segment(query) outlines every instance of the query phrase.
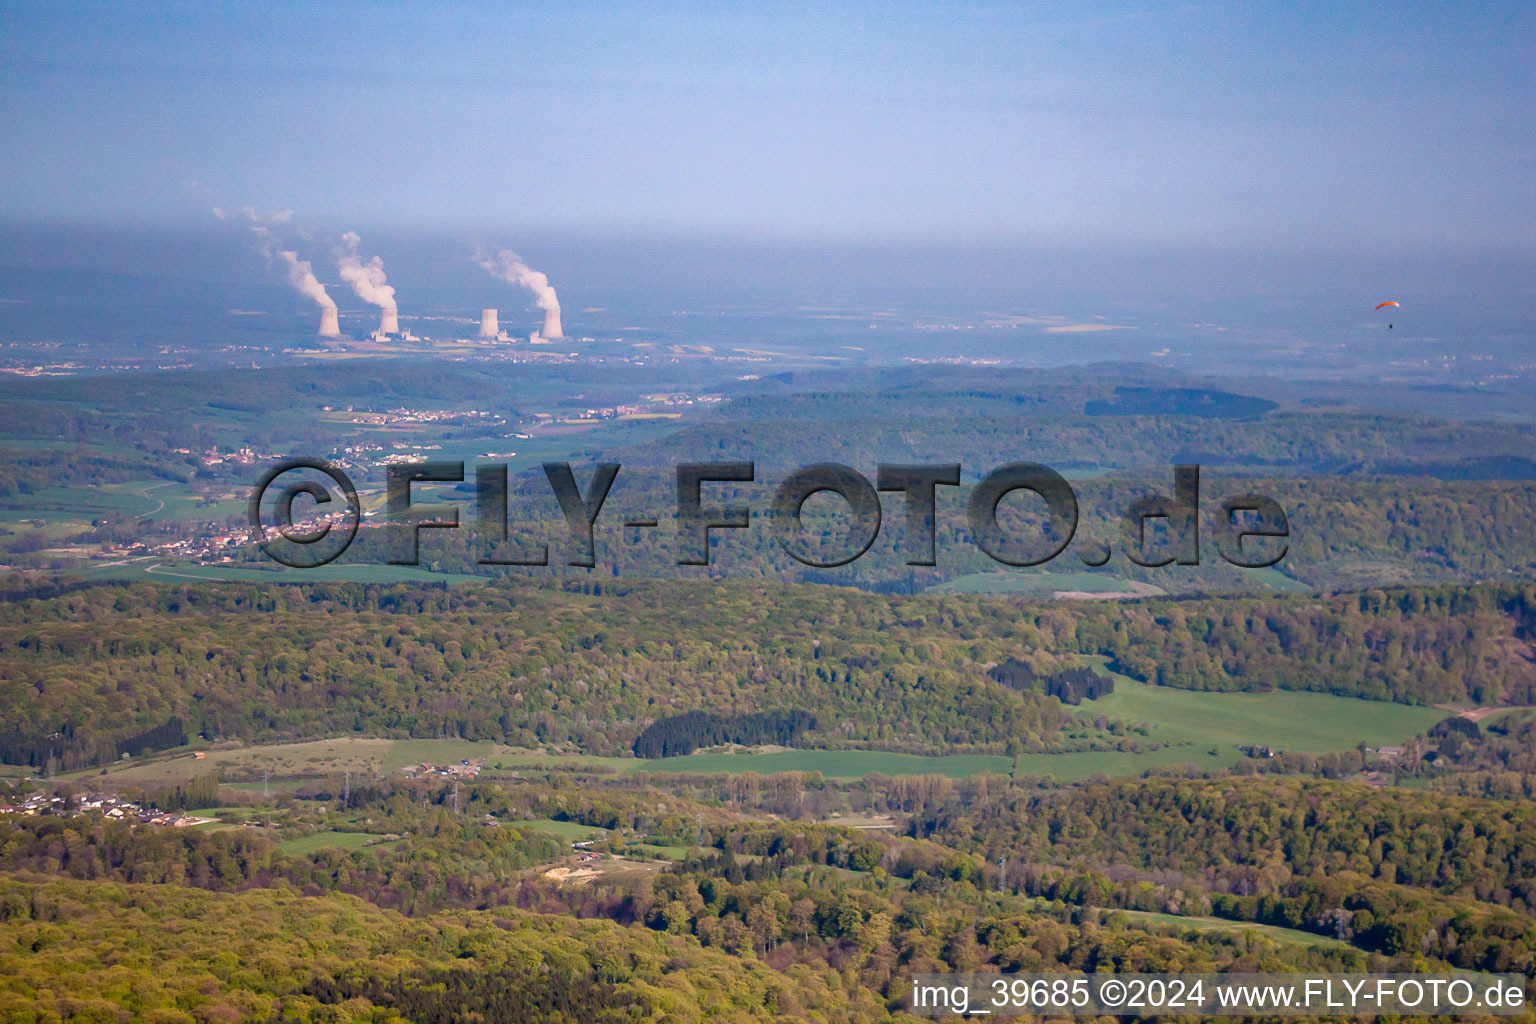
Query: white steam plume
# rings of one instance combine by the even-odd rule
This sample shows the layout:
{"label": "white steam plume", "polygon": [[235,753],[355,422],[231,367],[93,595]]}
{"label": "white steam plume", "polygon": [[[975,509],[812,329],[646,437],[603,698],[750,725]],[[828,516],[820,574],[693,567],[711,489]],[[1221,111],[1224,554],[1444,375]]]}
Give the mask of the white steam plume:
{"label": "white steam plume", "polygon": [[257,223],[250,228],[258,240],[259,248],[269,260],[275,258],[283,261],[289,282],[296,290],[312,299],[323,309],[337,309],[336,304],[316,277],[309,261],[301,259],[295,251],[278,249],[276,237],[263,224]]}
{"label": "white steam plume", "polygon": [[289,281],[299,292],[310,297],[323,309],[336,309],[336,303],[330,297],[313,272],[311,263],[298,257],[297,252],[284,250],[275,254],[285,262]]}
{"label": "white steam plume", "polygon": [[[257,243],[257,247],[269,264],[276,259],[282,261],[289,282],[296,290],[312,299],[322,311],[319,334],[323,337],[338,337],[339,331],[337,306],[317,278],[309,261],[301,259],[296,251],[283,249],[268,224],[283,224],[292,219],[293,212],[289,210],[276,211],[264,217],[251,207],[242,207],[242,212]],[[221,221],[231,221],[232,215],[222,206],[212,206],[212,213]],[[210,191],[194,184],[196,188],[209,195]]]}
{"label": "white steam plume", "polygon": [[481,258],[481,266],[492,274],[509,283],[526,288],[534,294],[536,306],[545,312],[545,326],[543,336],[549,338],[563,337],[560,321],[560,306],[554,289],[550,286],[546,275],[529,267],[514,253],[506,249],[500,249],[496,257]]}
{"label": "white steam plume", "polygon": [[396,309],[395,288],[387,284],[381,258],[377,256],[365,263],[359,257],[360,236],[350,231],[343,236],[343,244],[337,251],[339,274],[364,301],[385,309]]}

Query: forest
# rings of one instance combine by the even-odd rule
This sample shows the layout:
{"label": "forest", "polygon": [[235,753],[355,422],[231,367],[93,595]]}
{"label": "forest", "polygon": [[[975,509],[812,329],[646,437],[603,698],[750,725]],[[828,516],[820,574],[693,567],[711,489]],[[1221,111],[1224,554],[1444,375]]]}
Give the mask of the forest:
{"label": "forest", "polygon": [[508,579],[476,586],[167,584],[77,587],[63,580],[30,598],[22,587],[0,606],[0,697],[12,714],[5,742],[20,763],[38,765],[51,753],[68,769],[115,760],[148,740],[174,738],[171,718],[190,735],[261,742],[336,734],[493,739],[524,747],[569,746],[591,754],[626,755],[653,723],[693,711],[737,718],[775,707],[804,713],[791,745],[930,753],[1047,751],[1062,748],[1063,698],[1085,695],[1003,683],[988,670],[1013,661],[1044,679],[1082,680],[1083,656],[1101,657],[1132,678],[1172,688],[1229,692],[1310,691],[1411,704],[1536,704],[1536,667],[1530,640],[1536,621],[1536,588],[1529,584],[1417,587],[1335,595],[1060,603],[945,595],[874,595],[830,587],[719,581],[702,602],[689,582],[617,581],[587,585]]}
{"label": "forest", "polygon": [[[12,578],[0,596],[0,700],[15,710],[7,756],[48,758],[0,782],[0,805],[53,794],[35,815],[0,813],[0,1008],[13,1019],[300,1020],[451,1020],[467,1006],[492,1019],[904,1020],[905,979],[928,970],[1365,971],[1461,969],[1536,975],[1536,816],[1531,815],[1530,638],[1536,591],[1522,583],[1376,589],[1353,593],[1067,603],[959,595],[883,595],[826,586],[750,582],[498,580],[457,585],[116,583]],[[1170,765],[1135,778],[1068,783],[1026,774],[868,775],[839,781],[800,771],[772,775],[614,770],[625,759],[725,744],[927,751],[1091,749],[1119,745],[1138,727],[1091,710],[1123,695],[1103,665],[1154,684],[1223,691],[1322,690],[1411,704],[1484,703],[1485,719],[1434,718],[1395,761],[1373,750],[1241,758],[1229,769]],[[178,742],[209,750],[337,734],[498,741],[524,753],[462,777],[328,768],[274,780],[210,768],[149,782],[174,764],[199,765]],[[106,817],[104,796],[200,817],[180,828]]]}
{"label": "forest", "polygon": [[[1479,970],[1536,974],[1529,858],[1536,818],[1498,802],[1303,780],[1142,781],[1059,789],[987,777],[941,786],[933,778],[867,779],[859,787],[896,811],[897,831],[862,831],[831,823],[765,818],[744,789],[723,806],[654,787],[658,781],[550,778],[479,781],[454,798],[441,782],[391,780],[360,786],[346,796],[244,800],[217,830],[157,829],[79,815],[0,819],[0,999],[11,1013],[45,1008],[68,1017],[121,1007],[208,1019],[219,1004],[236,1016],[279,1013],[322,1021],[324,1006],[375,1019],[443,1019],[453,1001],[565,1019],[662,1006],[668,1019],[886,1019],[901,1012],[904,977],[931,970]],[[552,817],[607,833],[593,847],[612,869],[575,884],[545,870],[565,858],[538,823]],[[283,853],[280,836],[318,828],[372,829],[374,846]],[[760,780],[765,790],[800,791],[820,781],[796,775]],[[235,956],[207,961],[210,934]],[[67,985],[48,965],[73,963]]]}
{"label": "forest", "polygon": [[635,740],[633,750],[637,757],[652,758],[686,755],[701,747],[731,744],[747,746],[765,745],[794,745],[802,733],[817,728],[814,716],[802,711],[778,711],[756,712],[729,718],[702,711],[691,711],[680,715],[660,719],[648,726]]}
{"label": "forest", "polygon": [[1029,663],[1015,658],[1010,659],[988,670],[988,677],[1001,684],[1017,690],[1028,690],[1042,692],[1059,700],[1064,704],[1079,705],[1085,700],[1093,700],[1114,691],[1114,677],[1083,666],[1064,669],[1042,676],[1036,674]]}

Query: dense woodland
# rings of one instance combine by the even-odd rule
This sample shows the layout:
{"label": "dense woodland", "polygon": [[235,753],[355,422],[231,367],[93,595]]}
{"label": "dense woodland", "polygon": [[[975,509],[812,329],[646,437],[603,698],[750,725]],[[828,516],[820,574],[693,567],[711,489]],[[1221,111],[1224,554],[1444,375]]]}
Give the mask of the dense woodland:
{"label": "dense woodland", "polygon": [[391,736],[446,736],[623,755],[652,723],[692,711],[735,717],[774,708],[814,717],[795,744],[921,752],[1017,752],[1059,749],[1063,711],[1057,696],[998,682],[987,670],[1015,659],[1043,677],[1081,667],[1080,655],[1104,656],[1130,677],[1191,690],[1309,690],[1418,704],[1536,704],[1536,659],[1531,655],[1536,593],[1531,584],[1379,590],[1321,598],[1299,596],[1065,604],[951,596],[879,596],[825,587],[717,582],[700,602],[696,584],[677,582],[567,586],[511,580],[482,586],[222,585],[42,586],[37,598],[18,588],[0,608],[0,699],[12,713],[6,749],[33,766],[52,752],[64,768],[108,761],[179,719],[188,734],[259,741],[349,732]]}
{"label": "dense woodland", "polygon": [[1066,668],[1044,675],[1037,674],[1029,663],[1010,657],[1007,661],[988,670],[988,677],[1001,684],[1014,689],[1040,692],[1056,698],[1065,704],[1080,705],[1083,700],[1093,700],[1114,691],[1114,677],[1085,666]]}
{"label": "dense woodland", "polygon": [[[1049,790],[993,777],[958,782],[914,777],[861,783],[909,806],[902,835],[762,818],[655,790],[646,779],[483,783],[467,788],[458,815],[440,784],[397,782],[359,787],[345,800],[251,806],[245,816],[408,836],[370,848],[283,855],[266,835],[279,825],[208,832],[125,825],[84,816],[0,820],[0,999],[11,1013],[43,1008],[67,1018],[119,1007],[204,1019],[282,1014],[317,1020],[366,1015],[375,1007],[413,1019],[443,1020],[455,1004],[588,1020],[643,1005],[672,1019],[882,1019],[898,1008],[907,976],[929,970],[1430,970],[1450,967],[1535,974],[1536,925],[1527,906],[1535,819],[1502,803],[1269,778],[1212,783],[1132,782]],[[599,850],[624,850],[623,835],[678,845],[671,863],[562,885],[534,867],[559,858],[562,845],[518,822],[550,816],[612,830]],[[1271,924],[1316,935],[1305,943],[1243,928]],[[787,776],[761,780],[772,790],[821,786],[814,778]],[[1217,922],[1197,930],[1142,917],[1150,913]],[[231,957],[208,962],[211,935]],[[66,957],[73,966],[66,981],[50,968]],[[702,845],[694,846],[694,817],[704,823]]]}
{"label": "dense woodland", "polygon": [[762,745],[793,746],[804,731],[816,729],[816,719],[803,711],[756,712],[729,718],[702,711],[690,711],[681,715],[661,719],[651,724],[636,738],[633,748],[636,757],[653,758],[684,755],[702,747],[729,745],[757,746]]}

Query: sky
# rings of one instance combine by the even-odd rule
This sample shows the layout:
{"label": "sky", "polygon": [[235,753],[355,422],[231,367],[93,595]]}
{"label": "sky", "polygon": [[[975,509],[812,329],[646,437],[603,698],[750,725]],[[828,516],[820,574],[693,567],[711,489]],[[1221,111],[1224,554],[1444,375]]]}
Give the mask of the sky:
{"label": "sky", "polygon": [[296,211],[297,221],[399,228],[504,228],[541,233],[659,232],[833,242],[1046,243],[1359,247],[1536,246],[1536,6],[1528,4],[941,4],[845,5],[477,4],[89,4],[3,0],[0,4],[0,220],[169,225],[206,221],[210,203]]}

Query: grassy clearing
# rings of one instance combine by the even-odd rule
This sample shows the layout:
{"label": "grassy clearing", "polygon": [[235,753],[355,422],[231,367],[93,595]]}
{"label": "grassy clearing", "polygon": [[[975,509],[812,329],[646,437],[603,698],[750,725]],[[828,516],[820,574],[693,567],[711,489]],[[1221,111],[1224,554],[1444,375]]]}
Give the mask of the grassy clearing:
{"label": "grassy clearing", "polygon": [[604,829],[572,822],[543,819],[509,821],[507,824],[520,831],[532,831],[546,834],[567,842],[577,842],[603,839],[608,834]]}
{"label": "grassy clearing", "polygon": [[[394,740],[354,737],[206,751],[202,759],[189,752],[143,761],[122,762],[106,766],[103,782],[157,785],[177,783],[216,772],[233,788],[260,791],[262,773],[266,771],[275,789],[281,780],[323,777],[328,774],[350,771],[357,777],[383,776],[385,759]],[[78,774],[99,775],[101,769],[91,769]]]}
{"label": "grassy clearing", "polygon": [[1348,948],[1352,944],[1312,933],[1277,926],[1255,923],[1236,922],[1219,918],[1186,916],[1129,910],[1113,910],[1104,913],[1125,915],[1133,921],[1172,926],[1201,932],[1210,931],[1254,932],[1282,944],[1306,946],[1320,946],[1328,948]]}
{"label": "grassy clearing", "polygon": [[325,848],[360,849],[373,844],[379,837],[368,833],[327,831],[286,841],[277,845],[278,849],[287,854],[299,856],[306,855]]}
{"label": "grassy clearing", "polygon": [[[1072,710],[1087,718],[1100,713],[1132,723],[1146,723],[1152,731],[1148,741],[1192,745],[1195,754],[1206,756],[1212,747],[1222,750],[1216,761],[1238,744],[1270,746],[1279,750],[1318,754],[1346,750],[1364,741],[1368,746],[1392,745],[1421,732],[1446,716],[1444,710],[1299,691],[1277,691],[1270,693],[1209,693],[1153,686],[1116,674],[1115,693]],[[1103,671],[1102,659],[1084,659]]]}
{"label": "grassy clearing", "polygon": [[1134,583],[1109,573],[994,571],[964,575],[928,589],[935,593],[972,594],[1007,594],[1019,596],[1049,598],[1060,592],[1132,596],[1162,594],[1164,589],[1150,584]]}
{"label": "grassy clearing", "polygon": [[389,741],[390,745],[383,762],[384,769],[389,773],[424,762],[435,765],[457,764],[464,760],[493,759],[515,749],[502,744],[448,739],[404,739]]}
{"label": "grassy clearing", "polygon": [[626,844],[624,850],[627,855],[642,853],[670,861],[680,861],[686,859],[690,853],[700,848],[696,847],[668,846],[650,843],[640,842]]}

